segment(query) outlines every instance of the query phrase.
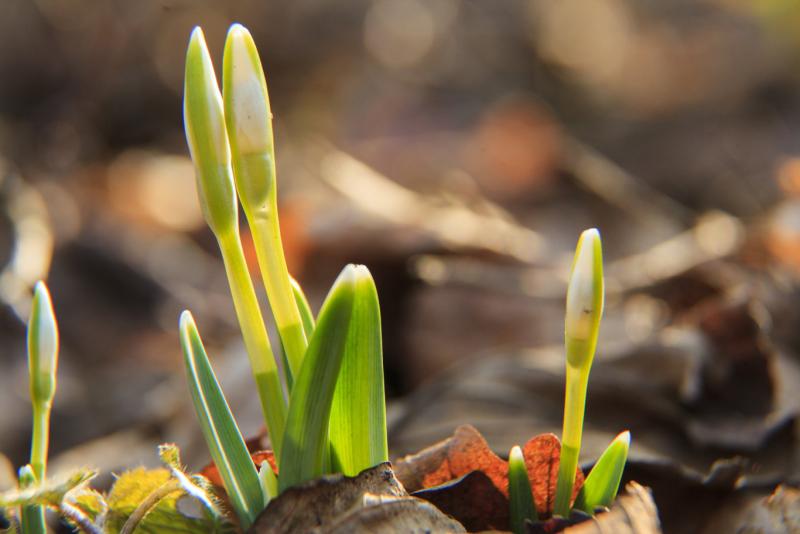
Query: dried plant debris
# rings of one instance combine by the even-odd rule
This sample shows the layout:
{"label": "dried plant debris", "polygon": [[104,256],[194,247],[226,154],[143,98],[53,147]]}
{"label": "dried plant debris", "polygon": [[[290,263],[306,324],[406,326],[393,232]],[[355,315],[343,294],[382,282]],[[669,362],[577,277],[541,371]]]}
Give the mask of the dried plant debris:
{"label": "dried plant debris", "polygon": [[[470,530],[509,529],[508,500],[508,463],[493,452],[479,432],[472,426],[464,425],[459,427],[451,437],[416,454],[395,461],[395,469],[398,477],[412,494],[430,501],[446,513],[456,518]],[[545,434],[530,439],[522,449],[538,512],[543,518],[552,515],[560,455],[560,443],[553,434]],[[583,472],[578,468],[573,494],[573,499],[583,483]]]}
{"label": "dried plant debris", "polygon": [[455,533],[466,532],[464,526],[445,514],[430,503],[414,497],[390,497],[365,494],[360,507],[354,508],[329,525],[312,530],[313,534],[338,534],[397,533],[426,534],[431,532],[444,533]]}
{"label": "dried plant debris", "polygon": [[413,495],[430,502],[443,512],[457,519],[470,532],[481,531],[491,529],[506,530],[510,529],[509,520],[509,504],[508,497],[499,490],[483,471],[474,471],[456,480],[433,488],[418,490]]}
{"label": "dried plant debris", "polygon": [[705,534],[712,534],[718,532],[768,533],[775,534],[792,534],[800,531],[800,490],[784,486],[778,486],[771,495],[767,496],[755,494],[743,495],[740,499],[728,503],[702,531]]}
{"label": "dried plant debris", "polygon": [[462,526],[425,502],[409,496],[396,477],[389,462],[364,471],[354,478],[341,475],[331,475],[288,489],[272,501],[259,516],[249,532],[256,534],[275,534],[295,532],[465,532]]}
{"label": "dried plant debris", "polygon": [[570,534],[602,534],[606,533],[625,534],[661,534],[658,512],[649,490],[634,482],[627,485],[625,494],[619,496],[615,503],[608,512],[597,516],[593,519],[567,529],[563,532]]}

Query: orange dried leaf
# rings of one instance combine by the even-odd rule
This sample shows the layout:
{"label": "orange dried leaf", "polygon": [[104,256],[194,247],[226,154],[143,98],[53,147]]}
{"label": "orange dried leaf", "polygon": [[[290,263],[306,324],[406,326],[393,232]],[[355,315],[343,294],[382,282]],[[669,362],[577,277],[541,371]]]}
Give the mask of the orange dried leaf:
{"label": "orange dried leaf", "polygon": [[[552,514],[555,499],[560,457],[561,444],[558,438],[553,434],[542,434],[529,440],[522,449],[537,509],[540,515],[546,516]],[[572,500],[575,499],[585,479],[582,471],[579,467],[576,472],[575,484],[573,488]]]}

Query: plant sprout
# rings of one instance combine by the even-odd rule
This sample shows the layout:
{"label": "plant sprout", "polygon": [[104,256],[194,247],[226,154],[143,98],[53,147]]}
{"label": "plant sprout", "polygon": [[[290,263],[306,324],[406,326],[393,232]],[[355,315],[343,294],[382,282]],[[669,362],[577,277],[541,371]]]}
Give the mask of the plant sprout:
{"label": "plant sprout", "polygon": [[609,507],[616,496],[627,459],[630,443],[630,431],[625,431],[616,437],[597,461],[589,475],[586,479],[574,503],[574,508],[593,515],[598,507]]}
{"label": "plant sprout", "polygon": [[240,238],[237,200],[231,166],[231,155],[225,123],[222,101],[213,67],[201,28],[196,28],[192,33],[187,53],[184,98],[184,116],[186,135],[196,173],[198,194],[205,218],[220,247],[236,312],[249,358],[273,448],[280,452],[283,429],[285,425],[286,405],[276,364],[253,284],[248,271]]}
{"label": "plant sprout", "polygon": [[509,492],[511,530],[515,534],[527,534],[525,520],[538,521],[538,516],[527,470],[522,451],[519,446],[514,446],[511,450],[509,456],[508,482]]}
{"label": "plant sprout", "polygon": [[[24,468],[20,475],[21,482],[29,486],[32,482],[41,483],[45,480],[49,440],[50,415],[56,387],[56,375],[58,360],[59,339],[56,319],[53,310],[49,293],[44,283],[38,282],[35,287],[28,327],[28,356],[31,400],[33,412],[33,430],[30,459],[30,473]],[[29,506],[24,509],[22,517],[23,531],[27,533],[45,533],[44,507],[38,506]]]}
{"label": "plant sprout", "polygon": [[583,232],[578,243],[568,286],[565,322],[566,372],[566,390],[561,453],[554,513],[564,517],[568,517],[580,450],[588,380],[595,351],[604,301],[601,241],[599,233],[595,228]]}
{"label": "plant sprout", "polygon": [[259,266],[289,365],[286,370],[287,382],[292,384],[292,377],[298,373],[308,344],[298,308],[294,296],[282,247],[277,206],[277,192],[272,117],[265,78],[258,53],[250,33],[242,25],[234,24],[229,30],[225,46],[223,66],[223,92],[225,117],[233,160],[233,169],[237,191],[253,236]]}
{"label": "plant sprout", "polygon": [[[218,384],[191,316],[185,312],[181,320],[181,339],[195,408],[211,453],[242,525],[247,528],[264,505],[279,492],[330,471],[351,475],[388,460],[379,303],[373,279],[365,266],[347,265],[335,282],[315,319],[299,284],[288,274],[280,237],[277,204],[272,117],[263,70],[253,40],[245,28],[237,24],[231,26],[225,46],[223,68],[224,105],[201,29],[193,30],[187,54],[184,108],[186,134],[197,177],[199,199],[207,221],[220,246],[234,302],[262,404],[278,467],[276,473],[266,464],[257,472],[244,447],[244,442]],[[255,241],[260,269],[286,358],[284,368],[284,390],[242,251],[237,210],[237,192]]]}

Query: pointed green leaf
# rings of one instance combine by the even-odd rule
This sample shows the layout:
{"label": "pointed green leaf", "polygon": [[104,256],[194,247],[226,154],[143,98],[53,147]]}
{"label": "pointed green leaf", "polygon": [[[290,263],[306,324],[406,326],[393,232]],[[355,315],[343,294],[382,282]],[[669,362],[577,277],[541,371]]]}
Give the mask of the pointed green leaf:
{"label": "pointed green leaf", "polygon": [[519,446],[514,446],[511,450],[509,457],[508,485],[510,508],[510,515],[511,529],[514,534],[524,534],[528,531],[525,526],[525,520],[538,521],[538,516],[529,479],[522,451]]}
{"label": "pointed green leaf", "polygon": [[330,291],[319,314],[319,319],[291,394],[282,451],[280,457],[279,488],[281,492],[287,488],[319,476],[323,473],[329,446],[328,437],[329,419],[335,389],[345,351],[353,305],[356,275],[356,266],[348,265],[339,276]]}
{"label": "pointed green leaf", "polygon": [[262,509],[263,497],[256,470],[225,398],[214,374],[192,317],[187,310],[180,317],[180,335],[192,399],[211,456],[219,471],[230,501],[244,528],[248,527]]}
{"label": "pointed green leaf", "polygon": [[365,469],[389,460],[387,442],[380,310],[376,286],[366,266],[357,266],[353,312],[347,337],[344,357],[335,392],[330,421],[330,437],[336,470],[353,477]]}
{"label": "pointed green leaf", "polygon": [[268,461],[263,461],[259,469],[258,473],[265,499],[264,507],[266,507],[270,500],[278,495],[278,480]]}
{"label": "pointed green leaf", "polygon": [[630,443],[630,432],[626,431],[616,437],[598,460],[583,485],[573,507],[584,511],[592,515],[597,507],[609,507],[616,497],[627,459]]}

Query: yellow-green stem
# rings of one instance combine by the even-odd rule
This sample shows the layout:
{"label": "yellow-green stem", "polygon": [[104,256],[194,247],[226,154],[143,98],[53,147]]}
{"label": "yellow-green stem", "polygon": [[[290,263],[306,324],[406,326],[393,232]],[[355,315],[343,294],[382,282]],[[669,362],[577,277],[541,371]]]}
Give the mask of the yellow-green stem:
{"label": "yellow-green stem", "polygon": [[[252,232],[259,266],[272,310],[289,364],[291,375],[297,376],[308,344],[302,325],[300,315],[294,296],[282,244],[277,206],[274,155],[263,153],[244,155],[234,159],[234,169],[238,184],[253,183],[265,185],[261,195],[240,195],[247,220]],[[261,196],[260,203],[253,205],[245,199]]]}
{"label": "yellow-green stem", "polygon": [[298,375],[307,347],[307,341],[291,286],[288,270],[283,252],[277,216],[268,217],[262,214],[248,216],[261,272],[278,329],[289,363],[292,376]]}
{"label": "yellow-green stem", "polygon": [[237,233],[217,236],[226,270],[235,308],[256,383],[273,448],[278,458],[282,440],[286,417],[286,403],[276,364],[254,288],[248,270],[243,250]]}
{"label": "yellow-green stem", "polygon": [[581,445],[582,433],[589,373],[589,365],[579,369],[568,364],[566,371],[566,393],[562,440],[562,444],[554,510],[554,514],[564,517],[569,517],[570,507]]}
{"label": "yellow-green stem", "polygon": [[51,403],[33,403],[33,431],[30,462],[37,479],[40,483],[44,481],[45,475],[49,441],[49,424],[51,408]]}
{"label": "yellow-green stem", "polygon": [[[32,440],[30,460],[31,467],[38,483],[43,483],[45,478],[49,441],[49,424],[51,408],[51,402],[32,402],[33,416]],[[25,533],[36,534],[46,532],[45,513],[44,507],[40,506],[25,507],[24,514]]]}

